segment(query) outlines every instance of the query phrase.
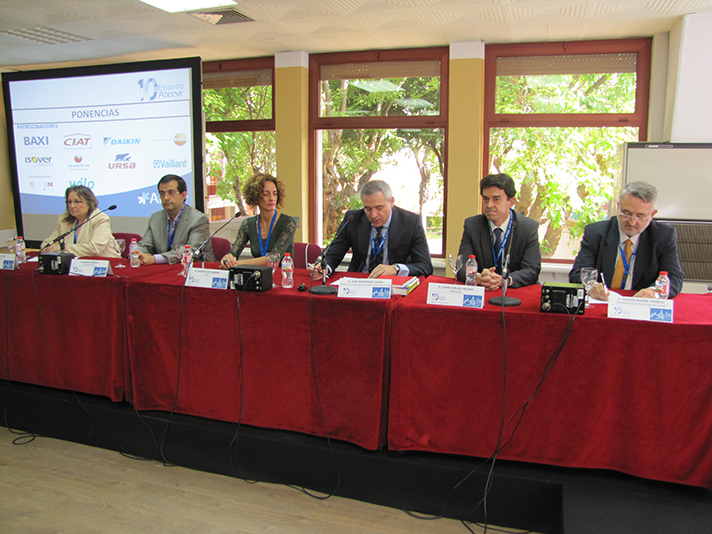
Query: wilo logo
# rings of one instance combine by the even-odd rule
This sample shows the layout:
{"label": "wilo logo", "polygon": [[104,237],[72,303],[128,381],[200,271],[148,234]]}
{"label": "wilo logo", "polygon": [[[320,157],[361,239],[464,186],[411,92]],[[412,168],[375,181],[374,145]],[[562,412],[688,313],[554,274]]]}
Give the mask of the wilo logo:
{"label": "wilo logo", "polygon": [[108,168],[111,169],[123,170],[136,168],[136,164],[130,161],[131,157],[129,153],[125,153],[121,154],[116,154],[114,162],[108,164]]}
{"label": "wilo logo", "polygon": [[82,185],[87,187],[91,189],[95,186],[94,182],[92,180],[88,180],[85,176],[84,178],[80,178],[77,180],[70,180],[69,182],[70,186]]}
{"label": "wilo logo", "polygon": [[45,147],[49,146],[49,136],[26,136],[23,138],[24,142],[24,146],[28,146],[37,147],[41,146]]}
{"label": "wilo logo", "polygon": [[77,133],[64,136],[63,141],[64,147],[67,149],[88,149],[92,148],[91,139],[91,135]]}

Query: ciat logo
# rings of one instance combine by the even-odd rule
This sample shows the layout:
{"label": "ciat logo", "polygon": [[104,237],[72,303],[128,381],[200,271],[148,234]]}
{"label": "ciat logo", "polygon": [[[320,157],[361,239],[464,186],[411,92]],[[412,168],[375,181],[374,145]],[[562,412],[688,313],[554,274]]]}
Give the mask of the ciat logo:
{"label": "ciat logo", "polygon": [[91,136],[87,134],[76,133],[64,136],[63,141],[64,147],[67,149],[88,149],[92,148]]}

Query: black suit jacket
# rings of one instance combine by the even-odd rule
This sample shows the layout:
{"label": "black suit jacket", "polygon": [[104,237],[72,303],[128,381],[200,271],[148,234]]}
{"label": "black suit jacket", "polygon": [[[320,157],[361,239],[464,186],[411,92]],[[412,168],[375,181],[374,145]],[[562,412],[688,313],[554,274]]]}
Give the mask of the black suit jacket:
{"label": "black suit jacket", "polygon": [[[504,253],[510,251],[509,270],[512,281],[512,287],[522,287],[537,283],[541,267],[541,256],[538,237],[538,230],[539,226],[536,221],[514,211],[516,226],[510,233],[511,243],[507,243]],[[458,253],[463,255],[464,262],[470,255],[475,254],[478,265],[478,272],[495,266],[492,241],[489,228],[489,222],[484,215],[476,215],[465,220],[463,234]],[[465,281],[465,265],[458,272],[457,278],[461,281]]]}
{"label": "black suit jacket", "polygon": [[[632,288],[636,291],[653,286],[660,271],[667,271],[670,279],[670,297],[676,296],[682,288],[684,273],[679,262],[676,231],[672,226],[653,220],[640,235],[633,270]],[[590,224],[585,227],[580,251],[569,274],[569,280],[573,283],[580,283],[580,272],[583,267],[596,267],[600,273],[604,273],[606,284],[610,284],[613,278],[620,239],[619,225],[616,216],[608,220]]]}
{"label": "black suit jacket", "polygon": [[[394,206],[392,210],[392,216],[389,228],[387,244],[389,264],[399,263],[407,265],[411,276],[428,276],[432,274],[433,270],[430,254],[424,230],[420,216],[416,214]],[[348,271],[353,272],[363,272],[366,266],[366,261],[370,245],[371,225],[363,209],[348,211],[345,216],[339,228],[337,237],[332,243],[325,257],[327,265],[333,270],[337,268],[350,248],[353,254]],[[354,219],[349,221],[350,216]]]}

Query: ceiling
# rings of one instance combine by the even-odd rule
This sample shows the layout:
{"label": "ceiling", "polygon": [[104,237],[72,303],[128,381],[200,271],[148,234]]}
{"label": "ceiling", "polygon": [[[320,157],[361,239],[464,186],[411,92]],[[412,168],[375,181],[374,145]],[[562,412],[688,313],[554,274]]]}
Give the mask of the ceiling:
{"label": "ceiling", "polygon": [[76,65],[195,56],[208,60],[256,57],[287,51],[321,52],[439,46],[457,42],[480,41],[487,43],[604,39],[648,36],[669,31],[684,14],[712,11],[712,0],[287,0],[240,0],[235,9],[254,21],[218,25],[185,13],[170,14],[136,0],[0,0],[0,70],[25,70],[42,66]]}

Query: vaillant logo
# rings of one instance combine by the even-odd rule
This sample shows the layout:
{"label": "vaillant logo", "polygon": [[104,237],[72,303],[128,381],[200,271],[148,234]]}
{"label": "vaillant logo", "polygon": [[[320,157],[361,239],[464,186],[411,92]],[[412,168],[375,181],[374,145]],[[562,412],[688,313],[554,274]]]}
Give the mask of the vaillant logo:
{"label": "vaillant logo", "polygon": [[67,149],[88,149],[92,148],[91,139],[91,135],[85,134],[76,133],[64,136],[63,141],[64,147]]}
{"label": "vaillant logo", "polygon": [[104,146],[111,145],[111,146],[116,145],[136,145],[140,144],[141,140],[140,138],[124,138],[124,139],[108,137],[103,137]]}
{"label": "vaillant logo", "polygon": [[136,168],[136,164],[131,161],[131,157],[129,153],[124,153],[122,154],[116,154],[114,162],[108,164],[108,168],[111,169],[121,170],[134,169]]}
{"label": "vaillant logo", "polygon": [[47,166],[52,165],[52,161],[53,157],[49,156],[26,156],[25,159],[25,164],[35,166]]}
{"label": "vaillant logo", "polygon": [[153,160],[153,168],[157,169],[176,168],[187,168],[188,160],[186,159],[182,160],[168,159],[162,160]]}
{"label": "vaillant logo", "polygon": [[49,142],[49,136],[26,136],[23,138],[24,142],[24,146],[39,147],[48,147],[50,143]]}

